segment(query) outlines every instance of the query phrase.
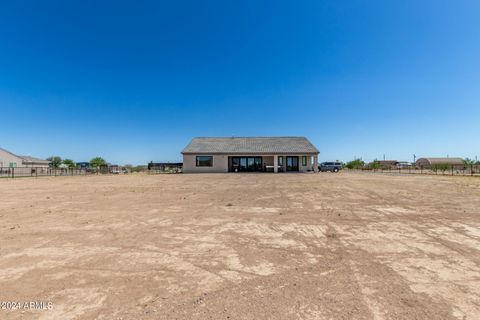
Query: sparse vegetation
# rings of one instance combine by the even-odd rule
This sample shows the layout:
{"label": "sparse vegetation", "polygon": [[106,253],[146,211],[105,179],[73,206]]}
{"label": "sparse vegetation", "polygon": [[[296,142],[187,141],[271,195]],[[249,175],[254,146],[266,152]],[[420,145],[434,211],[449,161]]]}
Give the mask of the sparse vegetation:
{"label": "sparse vegetation", "polygon": [[441,171],[444,172],[452,168],[453,167],[449,164],[435,164],[431,166],[431,170],[435,172]]}
{"label": "sparse vegetation", "polygon": [[369,164],[369,168],[375,170],[377,170],[381,168],[381,166],[380,162],[376,159],[374,161]]}
{"label": "sparse vegetation", "polygon": [[364,167],[365,166],[365,162],[363,160],[359,159],[355,159],[346,163],[345,167],[349,169],[359,169]]}
{"label": "sparse vegetation", "polygon": [[478,163],[474,160],[469,158],[465,158],[463,161],[466,166],[469,166],[477,164]]}
{"label": "sparse vegetation", "polygon": [[76,167],[76,163],[73,160],[69,159],[65,159],[62,161],[62,165],[63,164],[66,166],[70,169],[74,168]]}
{"label": "sparse vegetation", "polygon": [[53,168],[57,168],[62,164],[62,160],[61,157],[57,156],[52,156],[46,159],[49,161],[50,161],[50,166]]}

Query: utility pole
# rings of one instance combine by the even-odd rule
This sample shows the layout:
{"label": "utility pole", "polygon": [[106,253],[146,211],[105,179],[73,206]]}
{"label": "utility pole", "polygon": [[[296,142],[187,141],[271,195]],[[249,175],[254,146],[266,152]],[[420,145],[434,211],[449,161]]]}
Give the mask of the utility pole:
{"label": "utility pole", "polygon": [[413,163],[416,163],[416,154],[413,154]]}
{"label": "utility pole", "polygon": [[383,154],[383,159],[385,162],[386,159],[385,154]]}

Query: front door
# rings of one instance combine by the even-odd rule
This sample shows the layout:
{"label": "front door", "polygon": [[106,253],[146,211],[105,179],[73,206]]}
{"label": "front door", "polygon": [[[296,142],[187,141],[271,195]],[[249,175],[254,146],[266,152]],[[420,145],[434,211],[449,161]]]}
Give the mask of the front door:
{"label": "front door", "polygon": [[298,156],[287,156],[286,159],[286,171],[299,171]]}

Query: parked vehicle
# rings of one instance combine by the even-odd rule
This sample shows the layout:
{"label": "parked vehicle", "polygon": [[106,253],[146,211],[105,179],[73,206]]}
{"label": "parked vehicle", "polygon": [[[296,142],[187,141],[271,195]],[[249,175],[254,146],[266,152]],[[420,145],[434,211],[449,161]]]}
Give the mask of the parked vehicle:
{"label": "parked vehicle", "polygon": [[319,170],[322,172],[330,171],[331,172],[339,172],[342,168],[342,163],[338,162],[324,162],[319,165]]}
{"label": "parked vehicle", "polygon": [[408,162],[403,161],[401,162],[397,162],[396,167],[399,168],[407,168],[412,167],[412,164]]}

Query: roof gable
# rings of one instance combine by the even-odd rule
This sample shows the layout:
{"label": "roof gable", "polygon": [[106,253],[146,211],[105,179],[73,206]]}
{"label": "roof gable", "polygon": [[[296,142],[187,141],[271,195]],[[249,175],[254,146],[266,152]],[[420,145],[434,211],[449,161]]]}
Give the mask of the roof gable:
{"label": "roof gable", "polygon": [[3,152],[12,156],[18,159],[18,161],[22,161],[24,163],[34,163],[49,164],[50,162],[50,161],[33,157],[29,156],[24,156],[15,154],[5,149],[1,148],[0,147],[0,152]]}
{"label": "roof gable", "polygon": [[5,149],[1,148],[0,147],[0,151],[5,153],[11,156],[18,158],[20,160],[21,160],[23,159],[19,156]]}

